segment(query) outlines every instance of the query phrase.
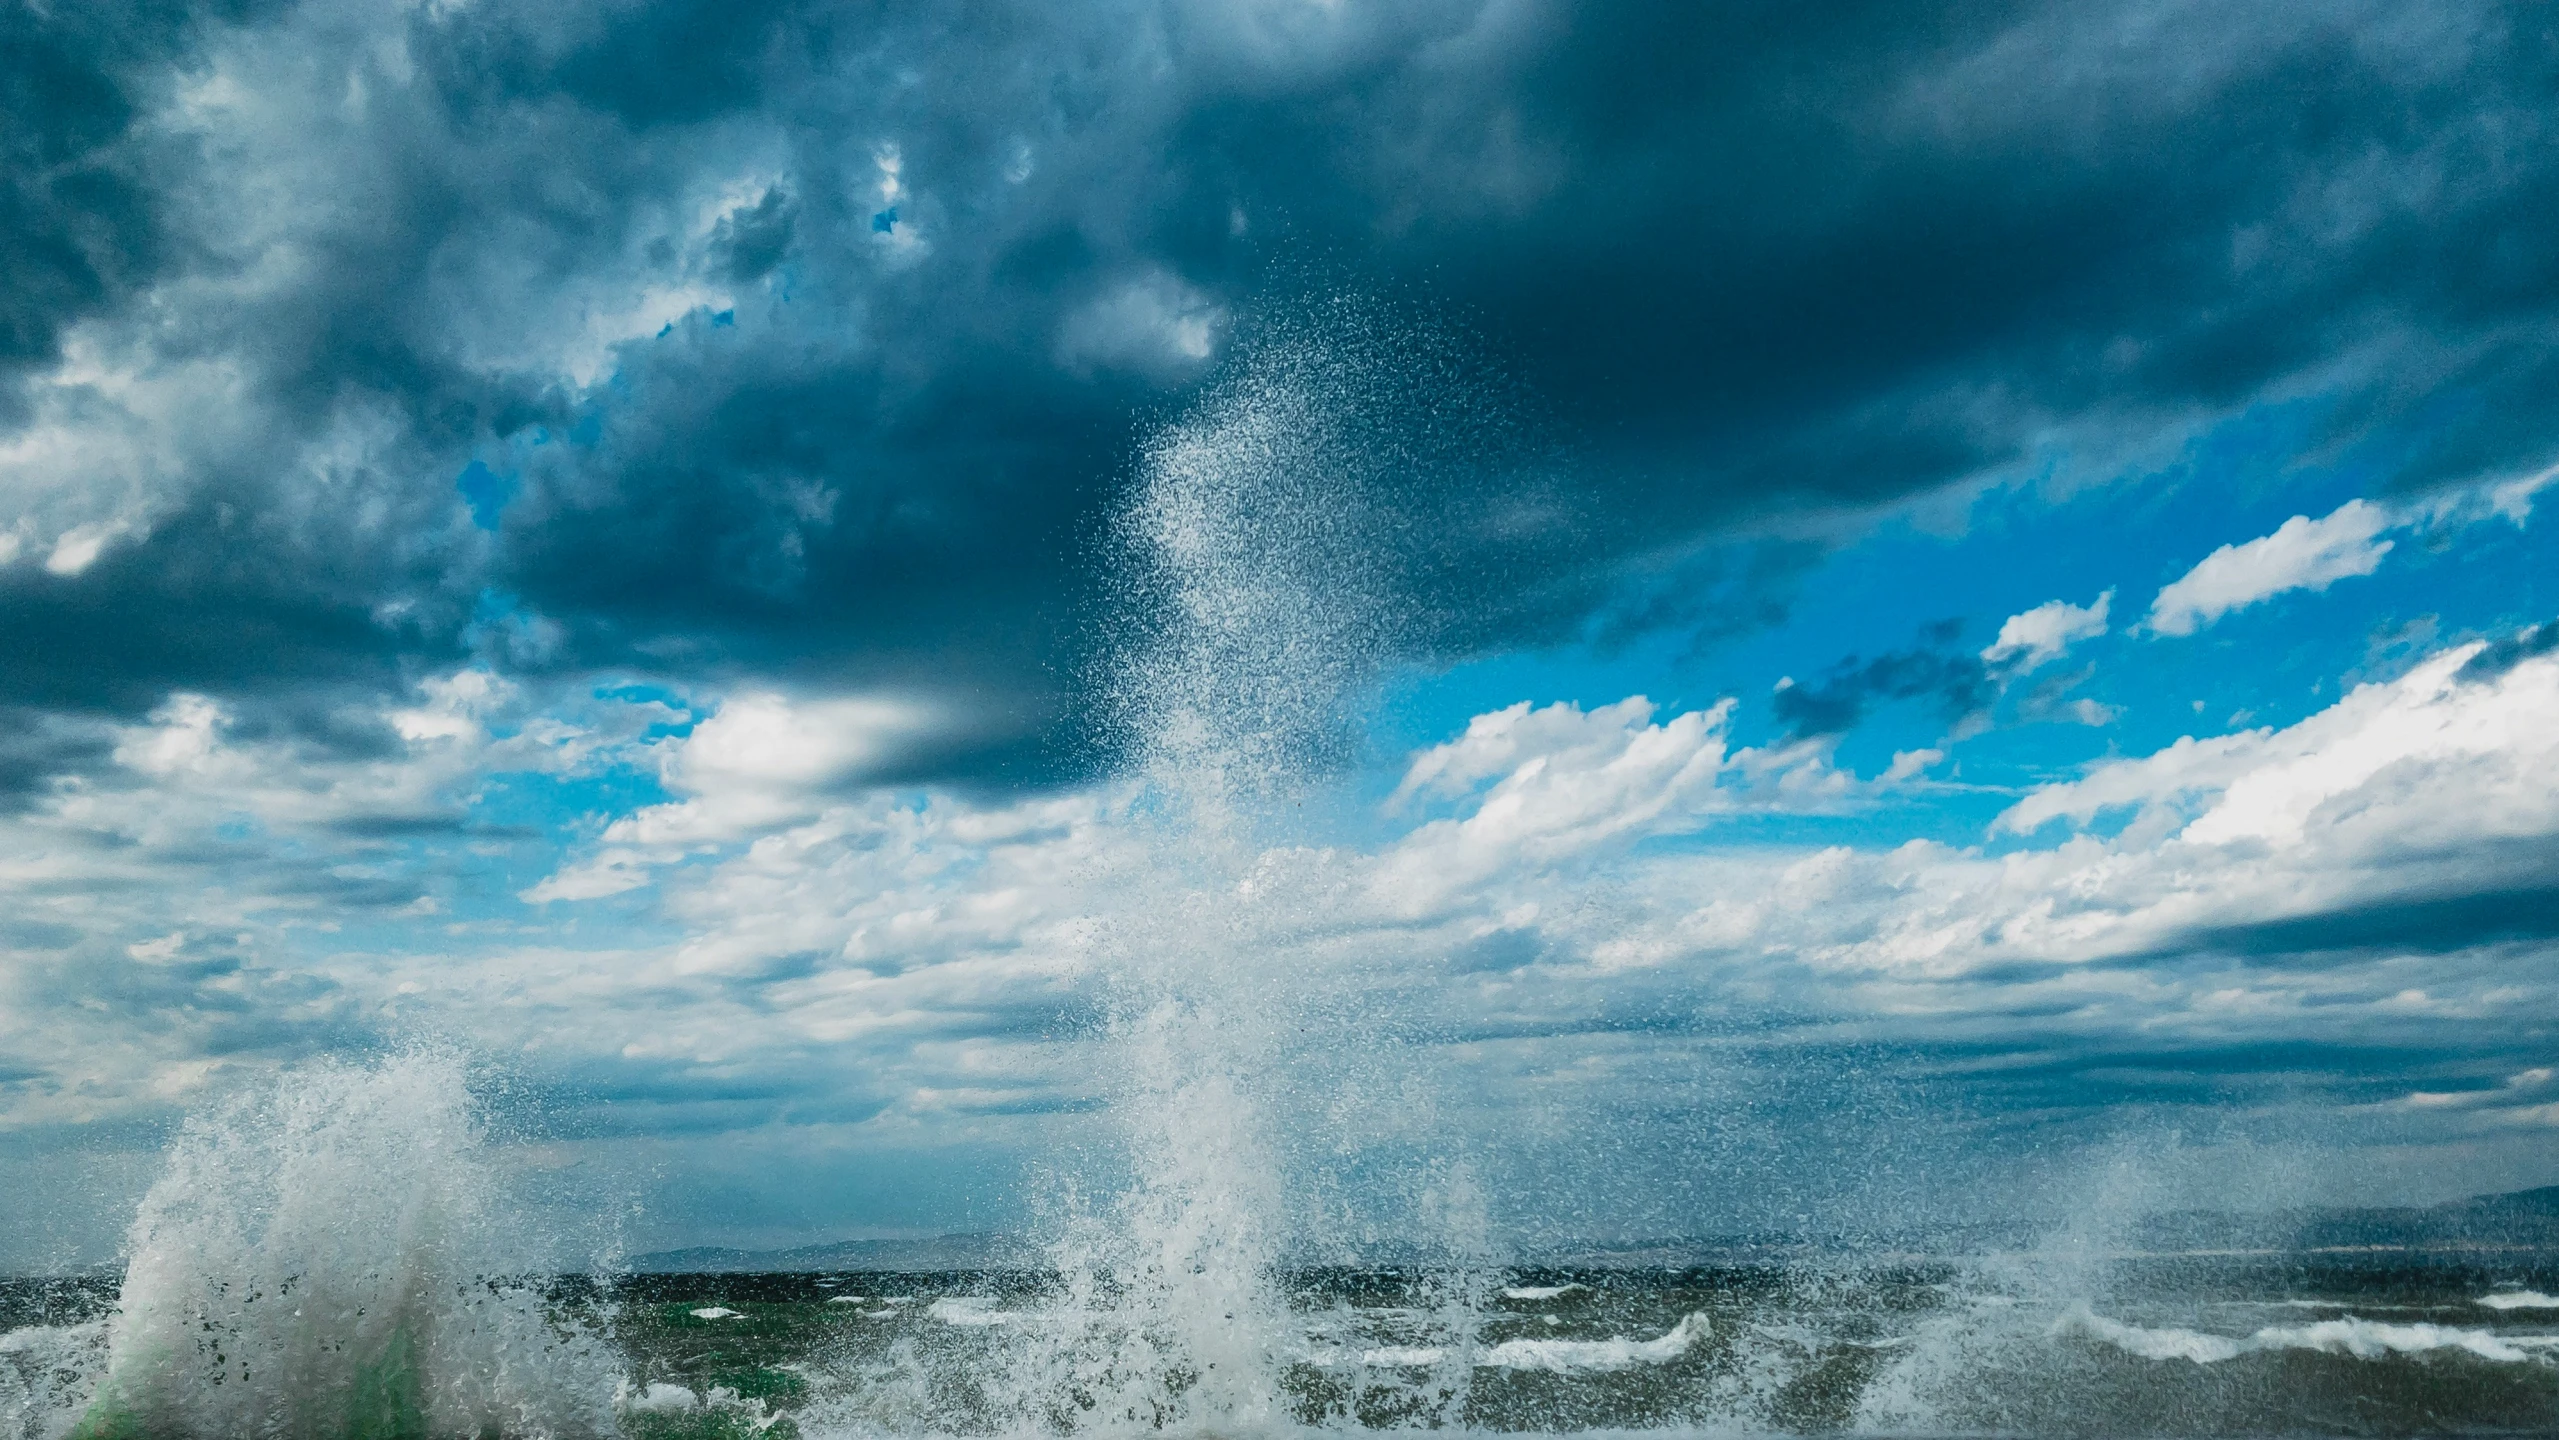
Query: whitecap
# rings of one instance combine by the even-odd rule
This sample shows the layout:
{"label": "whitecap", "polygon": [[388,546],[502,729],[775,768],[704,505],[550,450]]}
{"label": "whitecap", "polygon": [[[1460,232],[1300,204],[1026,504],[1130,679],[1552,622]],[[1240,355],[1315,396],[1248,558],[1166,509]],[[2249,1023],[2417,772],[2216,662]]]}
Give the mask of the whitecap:
{"label": "whitecap", "polygon": [[857,1295],[839,1295],[830,1298],[826,1303],[833,1304],[859,1304],[865,1302],[865,1297]]}
{"label": "whitecap", "polygon": [[1487,1367],[1562,1373],[1617,1370],[1666,1362],[1683,1354],[1712,1331],[1706,1315],[1692,1312],[1666,1333],[1651,1340],[1640,1341],[1618,1336],[1602,1340],[1514,1339],[1495,1346],[1476,1363]]}
{"label": "whitecap", "polygon": [[2459,1349],[2489,1360],[2509,1362],[2528,1358],[2526,1352],[2490,1331],[2424,1323],[2396,1324],[2347,1317],[2299,1327],[2270,1327],[2251,1338],[2265,1348],[2307,1348],[2371,1359],[2394,1353],[2415,1353],[2443,1349]]}
{"label": "whitecap", "polygon": [[[1596,1340],[1518,1338],[1506,1341],[1478,1354],[1472,1362],[1478,1368],[1533,1370],[1563,1373],[1619,1370],[1674,1360],[1712,1332],[1710,1322],[1703,1313],[1691,1313],[1662,1335],[1646,1341],[1622,1336]],[[1448,1356],[1446,1348],[1434,1346],[1376,1346],[1359,1351],[1358,1364],[1379,1368],[1417,1368],[1437,1366]],[[1317,1351],[1307,1355],[1312,1363],[1328,1366],[1339,1363],[1338,1353]]]}
{"label": "whitecap", "polygon": [[2054,1326],[2054,1333],[2074,1335],[2099,1341],[2142,1358],[2156,1360],[2183,1359],[2200,1364],[2218,1363],[2238,1356],[2251,1348],[2244,1340],[2173,1327],[2145,1327],[2127,1324],[2097,1315],[2083,1308],[2066,1313]]}
{"label": "whitecap", "polygon": [[1541,1301],[1553,1299],[1569,1293],[1587,1290],[1587,1286],[1577,1283],[1568,1283],[1554,1286],[1525,1286],[1507,1287],[1501,1293],[1505,1298],[1517,1301]]}
{"label": "whitecap", "polygon": [[2492,1294],[2481,1298],[2476,1303],[2484,1307],[2500,1311],[2527,1309],[2559,1309],[2559,1298],[2530,1289]]}
{"label": "whitecap", "polygon": [[2487,1360],[2510,1363],[2533,1358],[2526,1349],[2489,1331],[2425,1323],[2398,1324],[2347,1317],[2297,1326],[2266,1326],[2245,1337],[2222,1336],[2175,1327],[2146,1327],[2127,1324],[2094,1314],[2083,1307],[2067,1314],[2053,1327],[2056,1334],[2077,1334],[2151,1360],[2183,1359],[2199,1364],[2214,1364],[2256,1351],[2311,1350],[2363,1359],[2455,1349]]}
{"label": "whitecap", "polygon": [[716,1320],[732,1318],[742,1318],[742,1312],[715,1305],[694,1309],[689,1312],[693,1317],[708,1320]]}

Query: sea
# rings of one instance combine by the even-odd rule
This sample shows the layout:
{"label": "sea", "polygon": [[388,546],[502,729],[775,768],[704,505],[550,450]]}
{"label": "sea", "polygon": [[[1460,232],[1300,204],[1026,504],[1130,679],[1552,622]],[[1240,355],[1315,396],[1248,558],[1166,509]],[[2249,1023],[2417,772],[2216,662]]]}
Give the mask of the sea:
{"label": "sea", "polygon": [[[312,1368],[331,1338],[369,1344],[363,1315],[299,1348],[258,1327],[312,1318],[292,1289],[201,1297],[175,1371],[116,1413],[113,1352],[121,1282],[106,1274],[0,1282],[0,1433],[18,1440],[84,1435],[616,1435],[648,1440],[725,1436],[1280,1435],[1422,1430],[1529,1435],[2451,1436],[2559,1434],[2559,1254],[2424,1249],[2382,1244],[2320,1251],[2109,1255],[2099,1264],[2021,1253],[1542,1265],[1467,1273],[1409,1266],[1309,1267],[1270,1276],[1281,1323],[1245,1334],[1242,1317],[1153,1317],[1126,1309],[1107,1279],[1024,1268],[467,1277],[445,1294],[404,1294],[407,1355]],[[1207,1347],[1184,1328],[1232,1324]]]}

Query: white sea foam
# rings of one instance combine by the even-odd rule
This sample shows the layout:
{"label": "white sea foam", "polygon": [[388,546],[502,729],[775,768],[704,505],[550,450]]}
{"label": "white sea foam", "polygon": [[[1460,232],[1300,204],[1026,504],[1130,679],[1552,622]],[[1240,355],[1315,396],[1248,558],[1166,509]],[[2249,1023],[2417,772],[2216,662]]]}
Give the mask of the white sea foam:
{"label": "white sea foam", "polygon": [[742,1312],[719,1306],[710,1306],[694,1309],[689,1312],[693,1317],[708,1320],[715,1320],[735,1318],[742,1318]]}
{"label": "white sea foam", "polygon": [[2053,1327],[2056,1335],[2072,1335],[2096,1340],[2143,1358],[2157,1360],[2182,1359],[2201,1364],[2220,1363],[2247,1352],[2251,1348],[2246,1340],[2173,1327],[2143,1327],[2112,1320],[2082,1308],[2067,1312]]}
{"label": "white sea foam", "polygon": [[653,1383],[638,1391],[626,1389],[617,1396],[617,1408],[627,1411],[646,1413],[679,1413],[693,1411],[701,1401],[694,1391],[684,1386],[666,1383]]}
{"label": "white sea foam", "polygon": [[2423,1323],[2397,1324],[2349,1317],[2297,1326],[2269,1326],[2245,1336],[2224,1336],[2177,1327],[2147,1327],[2111,1320],[2082,1307],[2068,1312],[2054,1325],[2054,1332],[2095,1340],[2144,1358],[2158,1360],[2182,1359],[2199,1364],[2217,1364],[2250,1353],[2285,1350],[2309,1350],[2367,1359],[2450,1350],[2465,1352],[2482,1359],[2509,1363],[2533,1359],[2530,1350],[2490,1331]]}
{"label": "white sea foam", "polygon": [[700,1392],[673,1383],[652,1383],[640,1389],[625,1384],[617,1390],[613,1405],[618,1415],[691,1415],[701,1411],[715,1413],[721,1423],[709,1434],[762,1434],[780,1420],[780,1413],[770,1410],[763,1401],[744,1398],[732,1387],[714,1386]]}
{"label": "white sea foam", "polygon": [[2559,1298],[2536,1291],[2522,1290],[2497,1293],[2483,1297],[2475,1303],[2493,1310],[2504,1311],[2531,1309],[2559,1309]]}
{"label": "white sea foam", "polygon": [[1448,1356],[1445,1347],[1418,1346],[1385,1346],[1366,1349],[1359,1354],[1360,1365],[1380,1368],[1431,1367],[1440,1364]]}
{"label": "white sea foam", "polygon": [[981,1327],[1012,1323],[1022,1318],[1018,1313],[998,1310],[993,1299],[982,1297],[945,1297],[934,1300],[926,1309],[928,1318],[950,1325],[968,1327]]}
{"label": "white sea foam", "polygon": [[1577,1283],[1568,1283],[1554,1286],[1517,1286],[1504,1288],[1501,1292],[1504,1298],[1519,1301],[1542,1301],[1557,1298],[1565,1294],[1587,1290],[1587,1286]]}
{"label": "white sea foam", "polygon": [[32,1326],[0,1333],[0,1436],[55,1437],[68,1428],[88,1402],[97,1377],[105,1367],[106,1326],[102,1321],[72,1326]]}
{"label": "white sea foam", "polygon": [[1622,1370],[1638,1366],[1660,1364],[1678,1358],[1712,1332],[1707,1316],[1692,1312],[1665,1334],[1644,1342],[1620,1336],[1602,1340],[1512,1339],[1495,1346],[1476,1363],[1487,1367],[1567,1373]]}
{"label": "white sea foam", "polygon": [[[1503,1342],[1476,1353],[1471,1362],[1475,1368],[1542,1371],[1561,1374],[1605,1372],[1666,1363],[1683,1355],[1711,1334],[1711,1323],[1703,1313],[1691,1313],[1662,1335],[1645,1341],[1622,1336],[1593,1340],[1519,1338]],[[1444,1345],[1388,1345],[1365,1348],[1357,1354],[1357,1364],[1372,1368],[1428,1368],[1442,1365],[1452,1356],[1452,1348]],[[1317,1365],[1334,1366],[1342,1363],[1338,1352],[1314,1352],[1307,1357]]]}

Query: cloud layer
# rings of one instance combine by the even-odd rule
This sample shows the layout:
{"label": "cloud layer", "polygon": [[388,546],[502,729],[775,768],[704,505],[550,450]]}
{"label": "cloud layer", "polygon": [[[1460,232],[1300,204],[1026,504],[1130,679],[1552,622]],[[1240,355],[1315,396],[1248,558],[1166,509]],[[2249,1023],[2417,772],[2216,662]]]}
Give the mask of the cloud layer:
{"label": "cloud layer", "polygon": [[[1307,1131],[1409,1146],[1474,1125],[1518,1165],[1614,1134],[1657,1156],[1812,1112],[1844,1149],[1940,1121],[1991,1138],[2192,1104],[2230,1123],[2342,1107],[2416,1146],[2544,1124],[2549,992],[2553,641],[2533,505],[2558,472],[2559,66],[2532,6],[2316,3],[1580,8],[1539,0],[849,6],[818,0],[546,5],[245,0],[10,8],[0,25],[0,946],[0,1165],[145,1144],[176,1106],[239,1071],[432,1031],[508,1058],[550,1143],[624,1156],[938,1154],[954,1191],[1082,1132],[1103,951],[1155,894],[1145,776],[1184,717],[1229,736],[1231,771],[1280,771],[1220,966],[1305,980],[1309,1029],[1415,1059],[1393,1103],[1341,1099],[1379,1077],[1305,1048]],[[1866,566],[1872,548],[2120,491],[2130,522],[2063,557],[2023,521],[1995,564]],[[2225,655],[2284,684],[2205,714],[2203,673]],[[1730,658],[1824,605],[1860,612],[1765,663]],[[2363,592],[2336,654],[2276,628]]]}
{"label": "cloud layer", "polygon": [[[1702,624],[1650,594],[1666,553],[2025,466],[2065,433],[2082,463],[2270,397],[2320,394],[2327,443],[2390,456],[2400,486],[2527,468],[2544,454],[2549,74],[2528,12],[2482,4],[2407,15],[2346,5],[2007,9],[1963,17],[1574,16],[1544,4],[1137,6],[871,17],[809,3],[515,11],[348,1],[165,17],[126,10],[12,18],[20,285],[8,325],[7,634],[14,694],[142,714],[177,686],[232,696],[285,679],[398,688],[401,667],[478,653],[510,666],[742,664],[974,699],[989,722],[948,764],[1055,765],[1062,751],[1005,748],[1073,724],[1105,512],[1149,399],[1197,378],[1235,337],[1347,288],[1465,317],[1477,364],[1411,355],[1400,424],[1495,385],[1533,398],[1562,447],[1549,463],[1467,475],[1467,511],[1542,533],[1533,592],[1486,584],[1518,551],[1501,526],[1434,534],[1436,605],[1478,623],[1415,633],[1427,650],[1569,634],[1607,614]],[[2218,589],[2155,617],[2201,624]]]}
{"label": "cloud layer", "polygon": [[[2062,1115],[2312,1089],[2373,1112],[2410,1141],[2532,1131],[2548,1104],[2487,1083],[2538,1063],[2559,990],[2537,978],[2553,948],[2557,660],[2466,644],[2351,692],[2298,724],[2179,743],[2036,789],[2001,812],[1990,843],[1760,849],[1698,842],[1756,817],[1872,812],[1929,782],[1837,770],[1817,747],[1755,751],[1726,737],[1730,706],[1667,714],[1638,697],[1600,708],[1512,706],[1411,757],[1376,845],[1279,846],[1246,867],[1233,955],[1215,928],[1189,942],[1288,1013],[1376,1028],[1371,1048],[1342,1051],[1337,1027],[1269,1073],[1293,1077],[1273,1105],[1323,1111],[1326,1146],[1400,1144],[1416,1094],[1433,1093],[1439,1140],[1537,1152],[1520,1119],[1642,1109],[1647,1064],[1689,1074],[1746,1023],[1746,1056],[1853,1046],[1902,1055],[1901,1088],[1963,1083],[1974,1114],[2040,1134]],[[215,702],[189,697],[111,735],[111,766],[7,821],[13,915],[7,1047],[38,1062],[10,1082],[12,1133],[72,1137],[113,1118],[148,1119],[237,1056],[313,1053],[405,1033],[456,1033],[594,1097],[545,1123],[595,1137],[859,1126],[864,1146],[1026,1144],[1116,1093],[1088,1059],[1113,972],[1095,946],[1162,917],[1155,833],[1121,786],[1022,800],[858,788],[785,802],[773,777],[835,772],[860,742],[738,759],[740,737],[820,734],[850,702],[749,695],[690,728],[657,701],[600,704],[581,725],[520,724],[524,698],[480,670],[425,685],[368,762],[320,762],[301,742],[245,736]],[[613,905],[612,865],[648,867],[681,938],[630,942],[465,919],[475,850],[503,856],[507,839],[470,826],[464,793],[507,773],[563,775],[615,766],[680,778],[676,799],[632,811],[528,891],[549,908]],[[443,929],[443,958],[425,965],[349,943],[363,915]],[[1382,1110],[1366,1087],[1392,1051],[1406,1087]]]}

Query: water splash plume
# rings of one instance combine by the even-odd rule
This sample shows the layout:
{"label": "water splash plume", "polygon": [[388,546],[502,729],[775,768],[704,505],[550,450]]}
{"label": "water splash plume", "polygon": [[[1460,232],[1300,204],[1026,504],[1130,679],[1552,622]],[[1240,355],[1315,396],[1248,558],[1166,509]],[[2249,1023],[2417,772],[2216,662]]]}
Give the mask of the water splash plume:
{"label": "water splash plume", "polygon": [[[1348,1040],[1342,983],[1303,944],[1340,875],[1325,855],[1272,825],[1289,800],[1347,756],[1361,693],[1411,637],[1415,515],[1392,499],[1417,470],[1451,467],[1482,438],[1468,433],[1471,377],[1437,336],[1348,298],[1276,321],[1247,336],[1223,373],[1147,445],[1117,527],[1127,594],[1105,688],[1142,787],[1140,869],[1107,882],[1135,902],[1115,906],[1099,941],[1128,1186],[1115,1200],[1070,1220],[1053,1254],[1065,1291],[1027,1332],[1020,1411],[1066,1428],[1263,1427],[1308,1417],[1282,1382],[1303,1349],[1282,1282],[1284,1264],[1307,1253],[1299,1207],[1329,1184],[1280,1132],[1309,1111],[1310,1091],[1345,1080],[1307,1062],[1310,1033]],[[1441,1321],[1430,1378],[1379,1377],[1416,1417],[1461,1409],[1471,1377],[1475,1311],[1488,1282],[1456,1277],[1431,1289]],[[1438,1248],[1487,1275],[1479,1204],[1468,1191],[1466,1241]],[[1387,1051],[1372,1046],[1353,1089],[1394,1094],[1412,1077],[1379,1075]],[[1447,1207],[1407,1218],[1444,1229]]]}
{"label": "water splash plume", "polygon": [[415,1050],[368,1064],[324,1062],[291,1073],[275,1088],[190,1119],[132,1222],[122,1291],[98,1341],[102,1370],[72,1440],[181,1435],[300,1437],[611,1433],[615,1368],[602,1330],[555,1308],[531,1276],[545,1258],[529,1246],[486,1152],[485,1126],[456,1056]]}

